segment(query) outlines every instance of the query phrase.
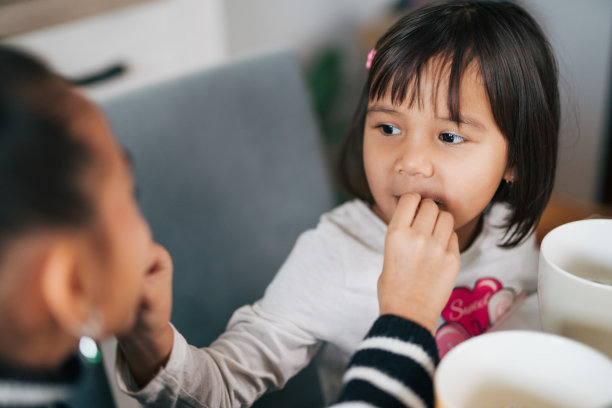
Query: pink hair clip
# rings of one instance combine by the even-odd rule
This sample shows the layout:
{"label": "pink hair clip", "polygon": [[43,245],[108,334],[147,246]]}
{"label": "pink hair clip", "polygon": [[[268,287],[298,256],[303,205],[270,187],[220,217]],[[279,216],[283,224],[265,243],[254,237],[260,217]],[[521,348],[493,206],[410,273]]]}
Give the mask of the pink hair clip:
{"label": "pink hair clip", "polygon": [[377,52],[377,50],[375,49],[373,49],[368,53],[367,58],[365,65],[366,69],[370,69],[372,65],[372,61]]}

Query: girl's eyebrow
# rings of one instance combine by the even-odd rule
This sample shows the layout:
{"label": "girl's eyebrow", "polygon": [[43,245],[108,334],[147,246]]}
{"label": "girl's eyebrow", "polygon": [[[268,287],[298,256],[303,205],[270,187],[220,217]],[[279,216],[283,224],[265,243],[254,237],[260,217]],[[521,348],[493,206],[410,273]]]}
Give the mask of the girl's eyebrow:
{"label": "girl's eyebrow", "polygon": [[394,109],[385,106],[379,105],[373,105],[367,109],[367,114],[371,113],[378,112],[386,113],[396,115],[400,115],[401,113]]}
{"label": "girl's eyebrow", "polygon": [[[485,126],[479,121],[471,117],[467,116],[460,115],[458,122],[459,124],[473,127],[480,130],[486,130]],[[367,114],[380,112],[395,115],[401,115],[401,112],[389,107],[382,105],[371,105],[367,110]],[[455,121],[449,117],[445,116],[436,116],[436,119],[445,121],[450,122],[457,123],[457,121]]]}
{"label": "girl's eyebrow", "polygon": [[[473,127],[481,130],[485,130],[485,126],[480,122],[477,120],[473,118],[460,115],[458,119],[458,123],[462,125],[465,125]],[[439,116],[435,117],[440,120],[443,120],[449,122],[457,123],[457,121],[455,121],[449,117],[444,116],[444,117]]]}

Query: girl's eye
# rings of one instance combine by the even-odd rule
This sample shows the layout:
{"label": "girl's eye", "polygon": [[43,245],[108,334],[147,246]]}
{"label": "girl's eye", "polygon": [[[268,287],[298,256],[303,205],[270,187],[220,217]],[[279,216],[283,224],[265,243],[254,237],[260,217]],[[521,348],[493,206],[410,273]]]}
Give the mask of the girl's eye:
{"label": "girl's eye", "polygon": [[442,133],[439,135],[439,139],[445,143],[452,144],[459,144],[465,141],[465,138],[462,137],[458,135],[452,133],[444,132],[446,133]]}
{"label": "girl's eye", "polygon": [[387,124],[383,124],[378,126],[379,129],[386,135],[396,135],[401,133],[400,129],[399,129],[392,125]]}

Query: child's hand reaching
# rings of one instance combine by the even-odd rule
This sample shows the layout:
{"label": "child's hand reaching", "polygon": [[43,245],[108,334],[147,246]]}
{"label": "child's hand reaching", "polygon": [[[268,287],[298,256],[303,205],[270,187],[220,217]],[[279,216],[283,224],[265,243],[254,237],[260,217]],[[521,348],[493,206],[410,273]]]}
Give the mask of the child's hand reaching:
{"label": "child's hand reaching", "polygon": [[171,314],[172,302],[172,277],[173,267],[171,257],[167,250],[158,244],[154,244],[151,261],[144,284],[143,293],[135,325],[129,332],[118,336],[119,346],[128,363],[132,374],[139,386],[145,386],[166,363],[172,349],[174,338],[173,330],[169,323]]}
{"label": "child's hand reaching", "polygon": [[433,200],[423,199],[417,194],[412,193],[401,196],[388,228],[385,245],[383,270],[378,282],[378,291],[380,314],[392,314],[417,322],[434,333],[437,320],[451,293],[459,269],[460,259],[457,235],[454,231],[454,221],[451,214],[440,210]]}

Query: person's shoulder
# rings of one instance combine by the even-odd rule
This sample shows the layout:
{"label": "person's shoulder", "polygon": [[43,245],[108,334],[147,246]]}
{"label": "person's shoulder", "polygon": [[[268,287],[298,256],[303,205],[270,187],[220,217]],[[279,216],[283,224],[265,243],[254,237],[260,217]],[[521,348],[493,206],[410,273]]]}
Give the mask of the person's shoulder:
{"label": "person's shoulder", "polygon": [[[343,204],[322,215],[316,228],[303,232],[272,282],[267,289],[261,304],[268,311],[275,314],[301,316],[302,320],[313,321],[317,319],[304,317],[318,315],[318,320],[327,322],[343,314],[336,312],[342,305],[337,299],[344,297],[344,291],[348,291],[346,271],[354,272],[354,268],[347,268],[347,264],[354,265],[356,256],[363,254],[374,239],[368,236],[373,234],[372,229],[382,229],[379,247],[384,246],[385,224],[379,220],[382,226],[377,226],[373,214],[365,202],[354,200]],[[324,327],[333,327],[325,322]],[[315,326],[322,327],[320,322]],[[364,267],[362,262],[359,266]]]}
{"label": "person's shoulder", "polygon": [[369,205],[363,201],[358,199],[354,199],[340,205],[329,212],[322,215],[316,230],[344,236],[356,238],[366,238],[372,235],[378,236],[386,234],[387,225],[371,210]]}
{"label": "person's shoulder", "polygon": [[366,252],[382,253],[384,249],[384,241],[387,227],[385,223],[373,213],[368,204],[356,199],[342,204],[321,216],[316,228],[306,231],[300,235],[290,256],[290,261],[299,261],[310,265],[319,263],[338,263],[347,257],[351,257],[356,253],[362,254]]}
{"label": "person's shoulder", "polygon": [[537,258],[538,250],[535,239],[535,233],[530,235],[514,247],[507,248],[500,246],[507,237],[507,233],[505,226],[511,213],[511,209],[509,205],[500,203],[493,206],[487,214],[483,228],[482,236],[481,250],[485,251],[491,256],[501,259],[513,259],[517,261],[528,262],[532,262],[533,258]]}
{"label": "person's shoulder", "polygon": [[329,222],[339,224],[348,224],[362,221],[364,219],[369,219],[370,217],[375,215],[371,210],[368,204],[359,199],[352,199],[354,200],[347,201],[337,206],[328,212],[322,215],[320,219],[320,223]]}
{"label": "person's shoulder", "polygon": [[[337,249],[345,243],[363,235],[365,231],[370,230],[377,222],[371,219],[374,215],[369,208],[363,201],[355,199],[342,204],[321,215],[315,228],[307,230],[301,233],[292,252],[291,257],[304,253],[311,254],[315,252],[322,255],[327,254],[334,259],[338,253]],[[316,262],[312,258],[309,262]]]}
{"label": "person's shoulder", "polygon": [[479,260],[485,260],[491,258],[501,260],[509,257],[513,258],[518,256],[520,258],[531,257],[537,254],[537,248],[535,244],[535,238],[533,234],[517,245],[511,248],[505,248],[501,246],[507,237],[505,225],[511,212],[509,205],[502,203],[498,203],[489,208],[484,217],[482,229],[479,235],[472,244],[462,255],[462,264],[470,264]]}
{"label": "person's shoulder", "polygon": [[489,208],[485,215],[485,228],[496,230],[500,231],[502,234],[504,230],[503,226],[505,223],[507,218],[511,213],[512,209],[508,204],[504,203],[496,203]]}
{"label": "person's shoulder", "polygon": [[[506,230],[505,226],[512,211],[511,207],[505,203],[499,203],[492,206],[486,216],[484,228],[485,232],[493,238],[495,238],[496,243],[495,244],[497,247],[506,237]],[[526,249],[531,251],[536,249],[535,240],[535,234],[532,233],[520,243],[511,249]]]}

